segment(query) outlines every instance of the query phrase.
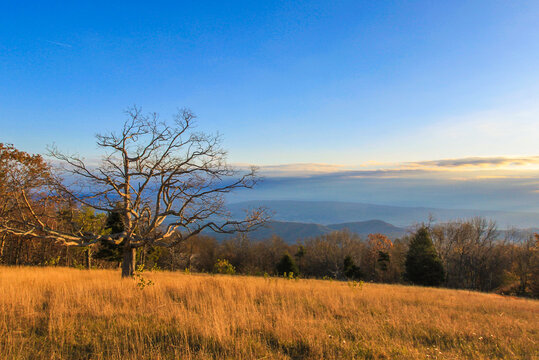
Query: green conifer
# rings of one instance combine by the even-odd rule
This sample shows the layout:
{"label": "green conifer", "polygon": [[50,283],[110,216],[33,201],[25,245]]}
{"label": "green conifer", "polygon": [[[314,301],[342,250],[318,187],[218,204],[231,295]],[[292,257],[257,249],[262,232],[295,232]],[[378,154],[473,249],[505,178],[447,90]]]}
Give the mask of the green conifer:
{"label": "green conifer", "polygon": [[405,263],[406,271],[406,276],[408,280],[415,284],[426,286],[439,286],[444,280],[444,271],[442,262],[437,253],[426,227],[422,227],[417,231],[410,244]]}
{"label": "green conifer", "polygon": [[298,275],[299,271],[297,266],[292,257],[287,253],[285,253],[277,264],[276,268],[278,276],[279,275],[288,274]]}

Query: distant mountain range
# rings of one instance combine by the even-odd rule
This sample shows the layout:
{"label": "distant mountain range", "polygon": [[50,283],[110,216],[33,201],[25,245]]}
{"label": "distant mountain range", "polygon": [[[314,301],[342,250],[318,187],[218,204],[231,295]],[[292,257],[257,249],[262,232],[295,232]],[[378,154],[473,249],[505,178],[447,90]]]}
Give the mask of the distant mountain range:
{"label": "distant mountain range", "polygon": [[[271,221],[267,223],[262,227],[250,232],[248,236],[253,240],[261,240],[269,238],[274,235],[281,237],[285,242],[292,243],[296,242],[296,240],[319,236],[333,232],[337,230],[347,230],[360,236],[365,237],[369,234],[374,233],[382,233],[392,239],[400,237],[406,234],[406,229],[397,227],[380,220],[368,220],[370,221],[355,222],[325,225],[310,223]],[[233,237],[233,235],[211,234],[219,240],[221,240]]]}
{"label": "distant mountain range", "polygon": [[[397,228],[405,228],[414,224],[428,221],[430,216],[437,222],[469,218],[479,216],[496,221],[500,229],[515,227],[524,229],[539,227],[539,213],[461,209],[443,209],[420,207],[407,207],[379,205],[360,203],[325,201],[298,201],[276,200],[264,200],[233,203],[228,206],[234,217],[239,218],[244,217],[244,210],[260,207],[264,207],[273,213],[272,222],[287,222],[308,224],[312,226],[320,226],[324,225],[329,228],[345,223],[359,223],[368,222],[374,218]],[[359,229],[362,230],[365,225],[361,225]],[[297,225],[286,225],[292,227]]]}
{"label": "distant mountain range", "polygon": [[[245,210],[253,209],[261,207],[267,208],[272,215],[271,220],[262,227],[249,233],[249,237],[254,240],[261,240],[269,238],[275,234],[288,243],[293,243],[300,239],[314,237],[345,229],[364,238],[370,233],[382,233],[391,239],[395,239],[406,235],[415,224],[428,221],[431,216],[434,222],[443,222],[460,219],[467,219],[478,216],[496,221],[501,235],[506,232],[502,231],[513,227],[529,232],[539,232],[539,214],[535,213],[495,211],[442,209],[419,207],[403,207],[356,203],[320,201],[300,201],[271,200],[267,201],[253,201],[229,204],[228,208],[232,214],[232,218],[240,219],[245,216]],[[235,235],[217,234],[212,232],[207,234],[222,240],[233,237]]]}

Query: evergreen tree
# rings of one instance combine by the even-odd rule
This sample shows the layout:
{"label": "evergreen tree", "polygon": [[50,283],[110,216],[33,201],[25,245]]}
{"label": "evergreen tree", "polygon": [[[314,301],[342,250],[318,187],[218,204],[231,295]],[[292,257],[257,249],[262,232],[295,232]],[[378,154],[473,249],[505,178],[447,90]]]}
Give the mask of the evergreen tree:
{"label": "evergreen tree", "polygon": [[417,231],[410,244],[405,263],[406,271],[406,276],[408,280],[415,284],[427,286],[439,286],[444,280],[444,271],[442,263],[437,253],[426,227],[422,227]]}
{"label": "evergreen tree", "polygon": [[107,214],[106,224],[105,225],[105,229],[109,231],[112,234],[120,233],[124,231],[124,227],[123,220],[119,211],[112,211]]}
{"label": "evergreen tree", "polygon": [[300,245],[295,255],[293,256],[295,256],[297,260],[301,260],[305,255],[306,250],[304,246],[302,245]]}
{"label": "evergreen tree", "polygon": [[287,253],[285,253],[282,257],[278,263],[276,267],[277,273],[279,275],[283,275],[284,273],[289,274],[293,273],[295,275],[299,274],[299,271],[297,266],[292,257]]}
{"label": "evergreen tree", "polygon": [[[120,262],[122,261],[122,252],[121,245],[113,244],[113,243],[104,241],[99,244],[99,248],[96,254],[95,253],[95,258],[109,261]],[[121,215],[118,211],[108,212],[105,224],[105,232],[112,234],[121,233],[124,229],[123,221]]]}
{"label": "evergreen tree", "polygon": [[363,275],[359,267],[354,262],[352,258],[349,255],[344,258],[343,265],[343,272],[346,278],[356,280],[360,280],[363,276]]}
{"label": "evergreen tree", "polygon": [[377,258],[378,269],[380,269],[380,271],[385,272],[388,270],[390,261],[390,257],[388,253],[383,251],[378,251],[378,260]]}

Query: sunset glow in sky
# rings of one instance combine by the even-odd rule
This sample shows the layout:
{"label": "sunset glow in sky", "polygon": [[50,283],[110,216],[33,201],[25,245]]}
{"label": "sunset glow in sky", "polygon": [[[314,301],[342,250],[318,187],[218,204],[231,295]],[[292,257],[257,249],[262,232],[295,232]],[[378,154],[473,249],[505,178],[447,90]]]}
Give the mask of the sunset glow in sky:
{"label": "sunset glow in sky", "polygon": [[222,133],[230,162],[240,167],[250,164],[258,165],[266,179],[257,191],[238,194],[236,200],[263,198],[341,200],[403,205],[531,211],[539,212],[539,1],[380,1],[108,2],[94,2],[4,4],[0,16],[0,140],[32,153],[43,153],[48,143],[91,158],[97,156],[93,134],[118,128],[124,120],[123,110],[134,103],[169,120],[177,108],[190,107],[199,117],[198,130]]}

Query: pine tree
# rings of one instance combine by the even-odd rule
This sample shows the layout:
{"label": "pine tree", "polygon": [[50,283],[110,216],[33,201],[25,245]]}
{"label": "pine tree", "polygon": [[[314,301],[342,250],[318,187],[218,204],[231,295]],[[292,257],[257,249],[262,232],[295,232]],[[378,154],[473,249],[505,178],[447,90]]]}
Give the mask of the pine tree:
{"label": "pine tree", "polygon": [[343,274],[344,274],[346,278],[354,280],[360,280],[363,276],[363,275],[359,267],[354,262],[352,258],[349,255],[344,258],[343,265]]}
{"label": "pine tree", "polygon": [[442,263],[437,253],[426,227],[422,227],[417,231],[410,244],[405,263],[406,269],[406,276],[408,280],[415,284],[427,286],[439,286],[444,280],[444,271]]}
{"label": "pine tree", "polygon": [[299,272],[298,268],[293,259],[288,253],[285,253],[282,257],[278,263],[276,267],[277,273],[279,275],[287,274],[290,275],[290,274],[297,275]]}
{"label": "pine tree", "polygon": [[112,211],[107,214],[106,224],[105,225],[105,229],[110,231],[111,234],[120,233],[124,230],[124,226],[123,221],[121,215],[119,211]]}
{"label": "pine tree", "polygon": [[[108,242],[102,242],[99,244],[99,248],[95,256],[95,258],[103,260],[118,262],[122,262],[122,257],[121,246]],[[118,211],[108,212],[105,225],[105,231],[112,234],[121,233],[124,229],[123,221],[121,215]]]}

